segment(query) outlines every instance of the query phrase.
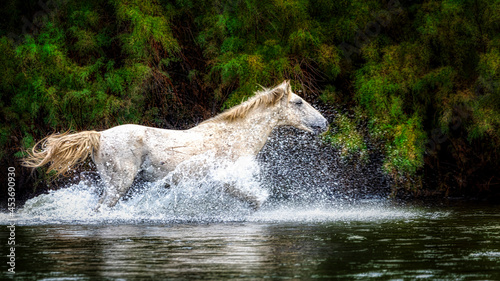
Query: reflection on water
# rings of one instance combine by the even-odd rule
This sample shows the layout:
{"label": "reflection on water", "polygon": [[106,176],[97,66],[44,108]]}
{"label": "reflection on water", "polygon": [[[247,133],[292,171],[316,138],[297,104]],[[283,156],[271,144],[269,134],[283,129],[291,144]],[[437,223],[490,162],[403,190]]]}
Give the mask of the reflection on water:
{"label": "reflection on water", "polygon": [[[329,216],[317,210],[267,210],[249,217],[249,221],[194,223],[181,223],[161,221],[151,222],[77,224],[70,223],[35,225],[25,224],[16,228],[17,252],[17,278],[54,280],[60,278],[67,280],[172,278],[217,280],[230,278],[234,279],[310,279],[317,278],[347,280],[388,279],[411,280],[415,279],[444,280],[500,280],[500,207],[451,207],[439,209],[429,208],[373,206],[371,215],[362,215],[370,211],[370,207],[359,207],[359,213],[353,207],[337,211],[336,216]],[[0,280],[7,276],[4,270],[0,275]],[[270,218],[265,221],[266,211]]]}

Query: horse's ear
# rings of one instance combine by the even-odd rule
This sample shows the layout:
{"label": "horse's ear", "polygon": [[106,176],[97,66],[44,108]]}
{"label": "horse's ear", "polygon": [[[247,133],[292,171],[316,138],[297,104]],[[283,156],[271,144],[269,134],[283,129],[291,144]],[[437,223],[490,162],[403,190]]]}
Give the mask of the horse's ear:
{"label": "horse's ear", "polygon": [[282,83],[283,85],[283,87],[285,91],[284,91],[288,101],[289,101],[292,95],[292,92],[290,80],[286,79],[288,80],[286,80]]}
{"label": "horse's ear", "polygon": [[283,81],[280,86],[286,91],[284,92],[288,91],[288,90],[290,86],[290,80],[287,79]]}

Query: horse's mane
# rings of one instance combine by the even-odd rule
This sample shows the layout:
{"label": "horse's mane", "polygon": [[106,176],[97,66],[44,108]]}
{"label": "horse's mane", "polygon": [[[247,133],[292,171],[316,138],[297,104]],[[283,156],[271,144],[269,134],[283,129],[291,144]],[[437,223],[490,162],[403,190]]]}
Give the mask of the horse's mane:
{"label": "horse's mane", "polygon": [[241,118],[245,118],[250,111],[257,108],[262,105],[267,107],[274,106],[277,102],[281,100],[286,93],[289,100],[291,91],[289,81],[286,81],[281,84],[271,89],[262,87],[264,88],[256,92],[251,98],[244,102],[239,105],[233,107],[212,118],[205,121],[202,123],[214,122],[227,121],[231,122]]}

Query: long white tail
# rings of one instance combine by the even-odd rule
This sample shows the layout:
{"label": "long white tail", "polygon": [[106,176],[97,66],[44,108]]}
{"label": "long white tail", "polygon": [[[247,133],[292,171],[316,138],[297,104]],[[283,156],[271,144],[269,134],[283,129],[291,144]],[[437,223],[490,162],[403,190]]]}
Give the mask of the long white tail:
{"label": "long white tail", "polygon": [[41,140],[33,147],[31,151],[27,151],[28,157],[23,159],[23,166],[34,168],[40,167],[49,163],[50,165],[47,173],[53,170],[57,172],[56,176],[63,175],[67,173],[73,166],[84,161],[87,157],[98,150],[100,142],[100,133],[95,131],[84,131],[79,133],[69,134],[68,132],[61,134],[53,134]]}

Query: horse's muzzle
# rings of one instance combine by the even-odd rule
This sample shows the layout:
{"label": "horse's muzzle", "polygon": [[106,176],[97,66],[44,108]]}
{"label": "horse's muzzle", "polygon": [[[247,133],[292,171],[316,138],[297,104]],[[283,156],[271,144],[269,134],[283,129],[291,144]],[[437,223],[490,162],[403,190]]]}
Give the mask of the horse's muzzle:
{"label": "horse's muzzle", "polygon": [[329,125],[327,120],[325,118],[324,122],[322,122],[315,124],[312,125],[311,128],[314,133],[314,134],[318,135],[323,133],[327,131]]}

